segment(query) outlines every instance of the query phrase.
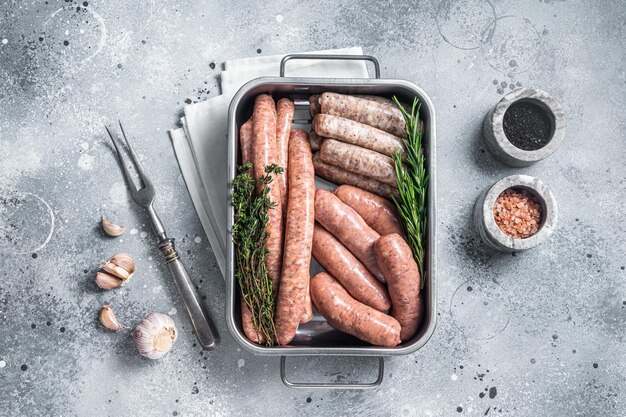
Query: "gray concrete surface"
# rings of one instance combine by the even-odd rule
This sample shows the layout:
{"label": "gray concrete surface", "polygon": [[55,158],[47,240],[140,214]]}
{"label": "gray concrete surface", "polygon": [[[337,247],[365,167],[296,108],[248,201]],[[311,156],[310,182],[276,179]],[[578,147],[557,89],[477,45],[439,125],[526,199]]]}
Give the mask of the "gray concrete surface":
{"label": "gray concrete surface", "polygon": [[[626,97],[626,5],[620,1],[410,1],[232,2],[143,0],[86,2],[13,0],[0,5],[0,411],[5,416],[106,416],[279,415],[442,416],[465,415],[559,416],[616,416],[625,414],[626,237],[624,233]],[[358,45],[379,58],[384,76],[412,80],[430,93],[438,112],[439,262],[439,325],[428,345],[411,356],[388,359],[384,386],[371,392],[297,391],[283,387],[278,377],[278,358],[255,357],[240,350],[229,336],[223,320],[224,284],[183,184],[166,131],[174,126],[184,101],[200,101],[218,93],[219,64],[230,58]],[[143,217],[130,202],[101,125],[122,117],[158,190],[162,218],[184,254],[186,262],[224,337],[219,351],[201,352]],[[471,226],[471,206],[482,189],[501,177],[521,172],[546,180],[556,195],[561,212],[557,232],[541,247],[515,256],[498,254],[486,249]],[[481,120],[498,99],[516,85],[543,88],[561,101],[567,116],[567,135],[561,148],[549,158],[525,169],[509,168],[493,160],[480,139]],[[97,311],[105,301],[113,304],[121,321],[130,327],[152,310],[172,314],[181,331],[173,351],[164,360],[149,363],[135,353],[129,332],[110,333],[97,324]],[[374,363],[365,359],[290,359],[289,370],[293,377],[341,381],[374,376]],[[100,262],[120,250],[135,256],[139,272],[124,289],[106,292],[94,287],[94,271]],[[117,241],[103,237],[97,226],[103,209],[115,209],[131,231]]]}

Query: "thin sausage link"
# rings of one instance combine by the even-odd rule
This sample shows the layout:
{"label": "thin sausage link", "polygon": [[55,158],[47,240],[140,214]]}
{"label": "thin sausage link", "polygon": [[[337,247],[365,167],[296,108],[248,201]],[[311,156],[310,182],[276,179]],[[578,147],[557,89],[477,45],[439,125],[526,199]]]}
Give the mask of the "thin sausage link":
{"label": "thin sausage link", "polygon": [[405,147],[402,139],[379,129],[348,119],[341,117],[323,114],[317,114],[313,121],[313,127],[316,133],[321,136],[335,139],[375,151],[391,157],[398,152],[405,156]]}
{"label": "thin sausage link", "polygon": [[289,180],[289,195],[285,234],[285,240],[282,279],[280,286],[275,320],[279,344],[284,345],[289,343],[295,335],[299,324],[304,315],[306,306],[305,302],[310,280],[310,265],[314,219],[315,180],[308,134],[302,130],[293,130],[289,142],[289,159],[290,163]]}
{"label": "thin sausage link", "polygon": [[[253,153],[254,173],[257,180],[257,190],[261,191],[260,177],[265,175],[265,168],[270,165],[278,163],[276,148],[276,114],[274,100],[268,94],[262,94],[256,97],[253,114]],[[269,222],[266,229],[268,233],[267,244],[268,253],[267,258],[267,265],[268,273],[272,281],[272,287],[275,293],[279,286],[282,266],[283,230],[282,201],[280,189],[275,178],[269,186],[268,198],[275,203],[275,207],[268,211]]]}
{"label": "thin sausage link", "polygon": [[399,109],[380,103],[352,96],[335,93],[325,93],[320,96],[321,113],[347,118],[362,123],[369,125],[392,134],[399,137],[403,137],[405,132],[405,122]]}
{"label": "thin sausage link", "polygon": [[240,146],[242,166],[247,162],[253,162],[253,138],[252,119],[248,119],[240,128]]}
{"label": "thin sausage link", "polygon": [[396,188],[373,179],[359,174],[354,173],[322,161],[318,152],[314,156],[313,161],[316,174],[321,177],[338,185],[344,184],[348,184],[368,191],[386,198],[390,199],[397,196],[397,190]]}
{"label": "thin sausage link", "polygon": [[246,302],[241,298],[241,304],[242,325],[244,332],[245,336],[254,343],[261,344],[265,342],[263,335],[257,333],[254,327],[252,320],[252,314]]}
{"label": "thin sausage link", "polygon": [[294,103],[290,100],[286,98],[281,98],[277,104],[277,124],[276,141],[278,160],[278,165],[283,168],[283,173],[277,176],[277,182],[280,187],[282,200],[281,201],[283,212],[283,218],[286,214],[288,193],[287,185],[288,171],[288,145],[295,108]]}
{"label": "thin sausage link", "polygon": [[357,146],[345,143],[332,139],[326,139],[323,143],[320,152],[320,156],[323,161],[355,173],[369,177],[392,186],[397,186],[397,178],[393,160],[389,157],[374,151]]}

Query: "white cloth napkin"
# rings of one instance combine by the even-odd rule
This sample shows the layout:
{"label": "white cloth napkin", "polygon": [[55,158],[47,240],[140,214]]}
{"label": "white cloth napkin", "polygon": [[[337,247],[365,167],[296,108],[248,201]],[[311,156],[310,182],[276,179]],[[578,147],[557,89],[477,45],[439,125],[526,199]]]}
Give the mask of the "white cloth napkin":
{"label": "white cloth napkin", "polygon": [[[221,95],[199,103],[184,106],[184,115],[181,119],[182,128],[170,130],[170,135],[177,159],[188,190],[220,269],[224,276],[226,242],[228,237],[227,228],[227,150],[228,108],[232,97],[247,81],[264,76],[278,76],[280,63],[283,55],[275,55],[226,61],[221,76]],[[295,60],[288,63],[286,69],[286,76],[309,77],[352,78],[368,78],[368,73],[364,61]],[[361,55],[363,50],[359,47],[312,52],[314,54],[338,54]]]}

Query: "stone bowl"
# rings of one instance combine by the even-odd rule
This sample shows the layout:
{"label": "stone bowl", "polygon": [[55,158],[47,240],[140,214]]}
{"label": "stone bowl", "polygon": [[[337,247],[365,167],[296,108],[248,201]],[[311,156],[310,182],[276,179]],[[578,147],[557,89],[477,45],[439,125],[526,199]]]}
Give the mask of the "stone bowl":
{"label": "stone bowl", "polygon": [[[482,135],[485,141],[487,149],[502,162],[511,166],[521,167],[530,165],[549,156],[559,147],[563,140],[565,132],[565,119],[563,110],[557,100],[545,91],[529,88],[521,88],[512,91],[504,96],[487,114],[484,119],[482,129]],[[511,143],[505,134],[503,124],[504,115],[511,105],[519,102],[530,102],[537,105],[545,111],[551,123],[551,136],[548,142],[542,147],[536,150],[522,150]]]}
{"label": "stone bowl", "polygon": [[[522,175],[512,175],[497,182],[480,194],[475,203],[473,211],[473,218],[474,224],[482,240],[491,248],[504,252],[520,252],[538,246],[550,237],[557,223],[558,213],[556,200],[547,185],[538,179],[530,176]],[[497,199],[501,193],[510,188],[525,189],[535,197],[542,207],[542,220],[536,233],[528,238],[522,239],[513,238],[504,233],[497,225],[494,217],[493,208]]]}

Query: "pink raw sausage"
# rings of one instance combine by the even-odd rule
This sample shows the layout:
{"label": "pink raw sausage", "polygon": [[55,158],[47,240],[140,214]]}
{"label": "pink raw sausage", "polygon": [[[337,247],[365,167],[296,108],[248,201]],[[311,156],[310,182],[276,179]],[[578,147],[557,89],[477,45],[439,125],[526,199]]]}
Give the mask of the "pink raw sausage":
{"label": "pink raw sausage", "polygon": [[405,341],[411,338],[415,333],[420,323],[423,308],[419,298],[420,286],[420,276],[417,264],[414,259],[410,247],[399,234],[391,234],[382,237],[375,243],[375,249],[379,265],[386,279],[392,303],[392,309],[391,313],[398,321],[402,327],[401,334],[401,339]]}
{"label": "pink raw sausage", "polygon": [[311,295],[315,306],[326,319],[330,325],[339,330],[375,345],[390,347],[398,345],[400,341],[400,324],[392,317],[359,302],[350,296],[337,280],[325,272],[321,272],[311,279]]}
{"label": "pink raw sausage", "polygon": [[[252,121],[253,137],[253,152],[254,174],[257,181],[257,190],[261,191],[260,177],[265,175],[265,168],[272,164],[278,164],[278,159],[276,151],[276,114],[274,100],[268,94],[260,94],[255,101]],[[269,235],[267,239],[267,265],[268,273],[272,281],[272,287],[276,294],[279,287],[282,265],[283,231],[282,201],[280,189],[274,177],[273,183],[269,185],[269,198],[277,205],[268,211],[269,221],[266,229]]]}
{"label": "pink raw sausage", "polygon": [[384,282],[384,277],[377,263],[374,249],[374,245],[380,235],[370,228],[356,211],[347,205],[343,203],[340,199],[330,192],[322,189],[317,189],[315,196],[315,219],[327,230],[332,234],[345,246],[350,250],[354,256],[362,262],[365,266],[375,277]]}
{"label": "pink raw sausage", "polygon": [[394,233],[403,236],[403,229],[395,205],[388,200],[377,195],[353,186],[347,185],[342,185],[334,190],[334,194],[338,197],[345,203],[357,211],[369,226],[382,236]]}
{"label": "pink raw sausage", "polygon": [[306,317],[306,301],[309,290],[310,276],[310,267],[314,222],[315,179],[308,134],[302,130],[293,130],[289,142],[289,159],[290,163],[289,178],[289,196],[286,222],[284,254],[282,276],[275,316],[275,321],[279,344],[285,345],[291,342],[302,319]]}

